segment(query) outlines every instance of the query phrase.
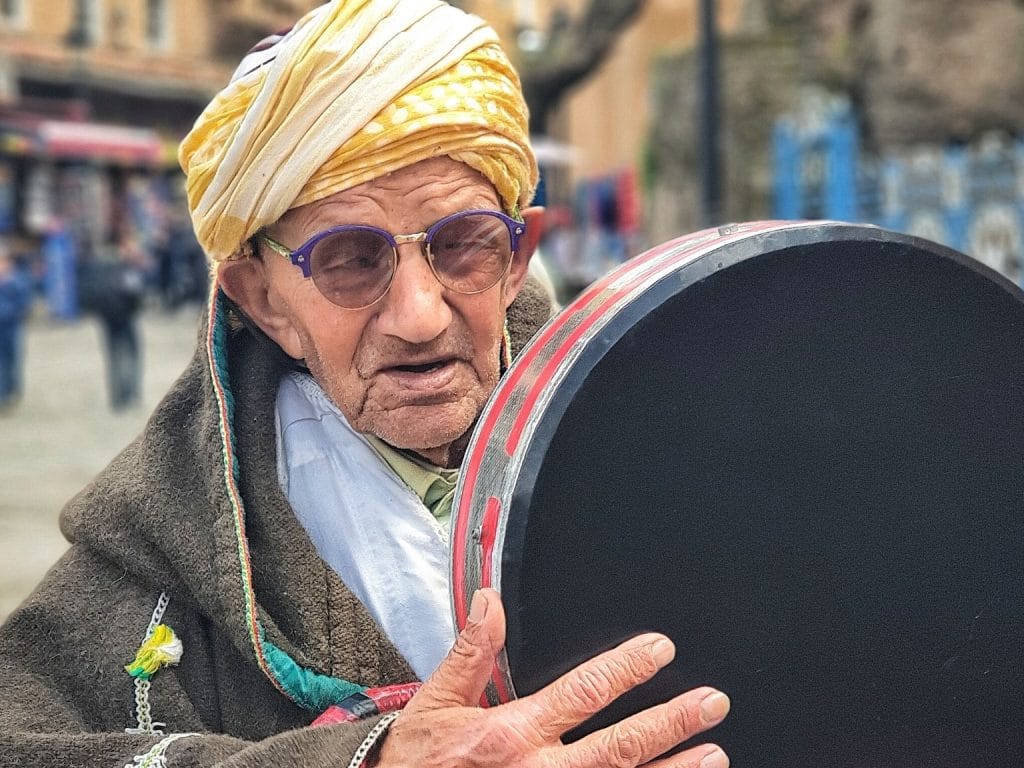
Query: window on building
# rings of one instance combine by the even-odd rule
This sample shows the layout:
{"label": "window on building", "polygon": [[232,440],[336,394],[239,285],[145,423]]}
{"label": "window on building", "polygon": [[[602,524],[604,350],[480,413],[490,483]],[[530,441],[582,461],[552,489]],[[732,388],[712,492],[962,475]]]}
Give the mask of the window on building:
{"label": "window on building", "polygon": [[0,24],[7,26],[22,26],[25,24],[26,0],[0,0]]}
{"label": "window on building", "polygon": [[146,0],[146,41],[152,48],[167,48],[170,42],[170,31],[169,0]]}

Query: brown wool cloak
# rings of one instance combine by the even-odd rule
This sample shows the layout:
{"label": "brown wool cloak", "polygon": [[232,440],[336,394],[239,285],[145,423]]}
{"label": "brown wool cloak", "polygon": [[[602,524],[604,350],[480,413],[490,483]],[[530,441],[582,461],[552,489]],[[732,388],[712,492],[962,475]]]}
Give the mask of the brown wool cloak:
{"label": "brown wool cloak", "polygon": [[[225,298],[218,295],[203,326],[194,359],[152,415],[142,434],[62,510],[61,527],[72,546],[25,602],[0,628],[0,766],[122,766],[154,749],[171,766],[345,766],[377,719],[313,728],[306,727],[329,700],[355,685],[372,687],[414,680],[412,671],[359,602],[318,555],[277,484],[274,415],[277,382],[288,367],[276,347],[233,323]],[[174,629],[185,649],[179,664],[157,671],[141,700],[125,667],[143,641],[161,593],[170,598],[162,622]],[[532,277],[508,312],[514,354],[552,313],[551,301]],[[149,722],[136,709],[147,698],[155,733],[125,733]]]}

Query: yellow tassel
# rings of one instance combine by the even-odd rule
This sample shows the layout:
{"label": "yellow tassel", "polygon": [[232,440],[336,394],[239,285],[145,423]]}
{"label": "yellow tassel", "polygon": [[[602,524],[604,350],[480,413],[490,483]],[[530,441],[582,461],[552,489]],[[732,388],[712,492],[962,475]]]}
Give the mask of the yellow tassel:
{"label": "yellow tassel", "polygon": [[133,661],[125,666],[125,670],[133,677],[144,680],[148,680],[164,666],[177,664],[180,660],[183,652],[183,645],[169,626],[162,624],[158,624],[150,635],[139,648]]}

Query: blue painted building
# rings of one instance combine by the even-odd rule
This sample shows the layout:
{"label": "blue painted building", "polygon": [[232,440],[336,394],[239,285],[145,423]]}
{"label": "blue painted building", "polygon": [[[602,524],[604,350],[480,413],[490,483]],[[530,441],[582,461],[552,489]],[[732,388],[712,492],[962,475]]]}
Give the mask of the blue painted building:
{"label": "blue painted building", "polygon": [[856,116],[844,99],[817,95],[804,109],[775,123],[773,139],[775,173],[774,216],[785,219],[827,219],[866,222],[942,242],[977,258],[1020,284],[1024,275],[1024,141],[993,134],[968,145],[923,145],[878,155],[862,152]]}

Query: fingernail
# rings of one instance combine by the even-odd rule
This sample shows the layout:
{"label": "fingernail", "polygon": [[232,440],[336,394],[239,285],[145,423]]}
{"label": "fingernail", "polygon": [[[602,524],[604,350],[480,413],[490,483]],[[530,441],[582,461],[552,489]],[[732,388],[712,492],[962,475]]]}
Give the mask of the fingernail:
{"label": "fingernail", "polygon": [[728,757],[721,749],[717,749],[710,753],[703,758],[700,763],[700,768],[727,768],[731,764]]}
{"label": "fingernail", "polygon": [[673,643],[667,639],[663,638],[656,641],[651,647],[654,658],[660,668],[671,662],[675,655],[675,648]]}
{"label": "fingernail", "polygon": [[485,617],[487,608],[487,601],[478,589],[473,596],[467,621],[468,623],[473,624],[480,622]]}
{"label": "fingernail", "polygon": [[716,691],[705,697],[700,703],[701,715],[705,723],[709,723],[716,722],[724,717],[728,712],[730,708],[730,700],[725,694]]}

